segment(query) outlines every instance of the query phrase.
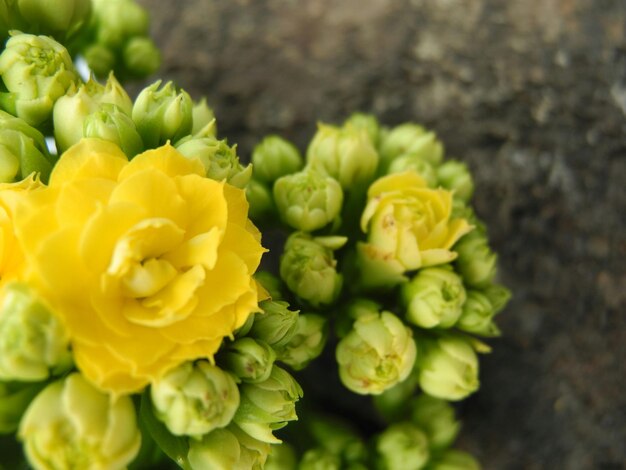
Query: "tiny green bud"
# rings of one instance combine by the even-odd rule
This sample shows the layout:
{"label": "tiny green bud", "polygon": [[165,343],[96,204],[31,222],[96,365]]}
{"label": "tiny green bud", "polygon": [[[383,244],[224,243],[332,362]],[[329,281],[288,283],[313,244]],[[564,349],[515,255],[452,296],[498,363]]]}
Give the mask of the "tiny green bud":
{"label": "tiny green bud", "polygon": [[480,470],[481,466],[475,458],[466,452],[454,449],[449,449],[434,457],[428,466],[428,470]]}
{"label": "tiny green bud", "polygon": [[98,42],[114,49],[120,48],[127,39],[136,36],[147,36],[149,25],[149,18],[146,10],[133,0],[92,0],[97,33],[96,34]]}
{"label": "tiny green bud", "polygon": [[241,451],[239,442],[236,436],[229,429],[216,429],[198,439],[189,439],[189,449],[187,457],[191,470],[203,470],[207,469],[216,470],[231,470],[237,468],[235,464],[239,463]]}
{"label": "tiny green bud", "polygon": [[232,419],[240,403],[240,398],[237,385],[231,375],[206,361],[199,361],[195,363],[187,362],[171,370],[158,380],[152,383],[150,392],[155,414],[166,426],[172,434],[179,435],[200,436],[209,432],[214,429],[226,426]]}
{"label": "tiny green bud", "polygon": [[7,183],[23,179],[33,172],[39,173],[43,181],[47,181],[53,165],[53,158],[48,152],[44,136],[36,129],[27,124],[24,120],[15,117],[0,110],[0,183]]}
{"label": "tiny green bud", "polygon": [[274,184],[273,191],[275,202],[281,217],[285,223],[298,230],[310,232],[321,228],[338,219],[343,202],[343,192],[339,183],[334,179],[309,169],[281,177]]}
{"label": "tiny green bud", "polygon": [[235,424],[233,422],[228,428],[237,438],[240,444],[240,460],[234,468],[237,470],[245,470],[249,469],[256,470],[263,470],[272,446],[265,441],[254,438]]}
{"label": "tiny green bud", "polygon": [[365,130],[371,142],[375,148],[378,147],[380,136],[380,126],[375,116],[370,114],[360,113],[354,113],[344,122],[344,126],[351,126],[357,129],[361,129]]}
{"label": "tiny green bud", "polygon": [[30,32],[36,32],[54,37],[60,40],[63,40],[71,37],[85,25],[87,24],[91,13],[91,0],[65,0],[61,2],[51,2],[47,0],[17,0],[16,5],[22,17],[28,25],[26,29]]}
{"label": "tiny green bud", "polygon": [[6,434],[13,433],[18,429],[19,423],[25,410],[33,399],[43,387],[44,383],[27,383],[9,382],[11,383],[0,382],[0,434]]}
{"label": "tiny green bud", "polygon": [[333,250],[320,243],[320,238],[315,238],[300,232],[294,232],[287,240],[280,261],[280,276],[291,292],[304,301],[315,307],[332,304],[337,298],[341,290],[343,279],[342,275],[338,273],[336,267],[337,263],[334,257]]}
{"label": "tiny green bud", "polygon": [[500,332],[497,326],[492,321],[495,311],[488,297],[482,292],[471,288],[467,293],[467,299],[463,307],[462,315],[460,316],[457,327],[461,330],[488,337],[499,336]]}
{"label": "tiny green bud", "polygon": [[140,449],[141,435],[137,426],[135,410],[131,398],[125,395],[113,397],[96,389],[78,373],[73,373],[62,380],[52,383],[36,396],[26,411],[20,423],[18,436],[23,442],[25,453],[31,465],[36,468],[125,468],[135,457]]}
{"label": "tiny green bud", "polygon": [[300,386],[291,375],[281,368],[274,366],[271,375],[266,381],[254,384],[245,383],[241,385],[241,404],[233,419],[234,423],[250,436],[263,442],[271,443],[280,443],[281,441],[273,435],[273,431],[283,428],[290,421],[297,420],[295,404],[302,396],[302,390]]}
{"label": "tiny green bud", "polygon": [[266,462],[263,470],[296,470],[297,466],[297,458],[296,453],[293,447],[284,441],[282,444],[278,444],[272,445]]}
{"label": "tiny green bud", "polygon": [[313,314],[300,314],[297,321],[295,333],[289,342],[283,347],[278,350],[278,360],[289,366],[294,370],[298,371],[306,367],[309,363],[320,355],[326,343],[327,335],[327,322],[325,318],[319,315]]}
{"label": "tiny green bud", "polygon": [[249,335],[266,343],[275,348],[282,348],[289,342],[294,335],[297,327],[298,311],[289,310],[289,303],[282,301],[264,301],[259,305],[264,312],[255,314],[254,318],[254,322],[250,330]]}
{"label": "tiny green bud", "polygon": [[151,75],[157,71],[161,64],[161,53],[153,41],[148,37],[137,36],[128,40],[124,47],[122,55],[124,66],[131,76],[138,78],[142,78]]}
{"label": "tiny green bud", "polygon": [[333,416],[316,413],[313,415],[307,416],[305,420],[308,428],[315,441],[323,448],[335,455],[342,456],[343,460],[347,462],[353,462],[366,459],[367,454],[367,450],[362,439],[349,424]]}
{"label": "tiny green bud", "polygon": [[100,104],[109,104],[117,106],[123,112],[130,117],[132,114],[133,103],[128,94],[116,78],[113,72],[109,72],[107,79],[103,89],[98,89],[98,94],[94,96]]}
{"label": "tiny green bud", "polygon": [[105,45],[94,43],[87,46],[82,52],[82,54],[90,70],[98,77],[104,77],[114,69],[116,64],[116,57],[113,51]]}
{"label": "tiny green bud", "polygon": [[261,142],[254,147],[251,159],[253,166],[254,177],[260,181],[270,184],[281,177],[299,171],[303,165],[303,160],[297,148],[288,141],[276,135],[271,135],[265,137]]}
{"label": "tiny green bud", "polygon": [[182,89],[179,93],[171,81],[167,83],[159,90],[162,81],[158,80],[141,91],[135,101],[132,111],[132,118],[135,123],[144,143],[146,148],[154,148],[165,143],[169,140],[176,142],[190,133],[192,125],[192,110],[193,104],[189,95]]}
{"label": "tiny green bud", "polygon": [[224,351],[219,354],[218,363],[227,370],[232,372],[240,379],[244,382],[253,383],[263,382],[269,378],[276,356],[275,351],[265,342],[248,337],[243,337],[227,345]]}
{"label": "tiny green bud", "polygon": [[[194,102],[192,110],[192,118],[193,122],[191,134],[195,136],[202,132],[203,132],[203,136],[210,137],[216,137],[217,131],[214,111],[208,106],[206,98],[204,97],[198,102]],[[204,134],[205,128],[207,132],[205,136]]]}
{"label": "tiny green bud", "polygon": [[298,470],[341,470],[341,459],[327,450],[322,448],[314,448],[308,450],[304,453],[298,466]]}
{"label": "tiny green bud", "polygon": [[464,338],[455,336],[442,335],[435,339],[425,339],[420,342],[420,350],[422,354],[418,364],[419,372],[419,383],[423,391],[432,396],[452,401],[461,400],[479,389],[478,368],[478,359],[473,348]]}
{"label": "tiny green bud", "polygon": [[381,313],[362,316],[355,321],[352,331],[339,342],[336,351],[336,359],[338,363],[340,379],[347,388],[356,393],[364,395],[369,394],[377,395],[392,387],[407,378],[415,362],[416,356],[416,347],[410,328],[406,327],[398,317],[387,311]]}
{"label": "tiny green bud", "polygon": [[46,379],[56,370],[68,368],[72,361],[69,349],[69,338],[64,326],[44,305],[26,285],[18,283],[9,283],[3,289],[0,304],[0,380],[35,381],[41,381]]}
{"label": "tiny green bud", "polygon": [[412,154],[436,167],[441,161],[443,157],[443,147],[433,132],[429,132],[421,126],[413,123],[406,123],[395,127],[388,132],[382,140],[380,146],[381,166],[380,170],[385,174],[393,159],[405,154]]}
{"label": "tiny green bud", "polygon": [[407,307],[406,318],[410,323],[423,328],[431,328],[435,327],[448,328],[454,325],[461,314],[463,305],[466,299],[466,293],[461,279],[448,265],[420,269],[410,281],[402,286],[402,295],[404,303]]}
{"label": "tiny green bud", "polygon": [[267,290],[272,300],[276,301],[278,300],[282,300],[284,296],[282,292],[283,288],[282,281],[276,276],[268,271],[257,271],[254,276],[257,281]]}
{"label": "tiny green bud", "polygon": [[454,409],[447,401],[424,394],[420,394],[412,403],[411,419],[427,436],[431,448],[439,450],[450,446],[456,438],[461,428],[461,423],[455,417]]}
{"label": "tiny green bud", "polygon": [[471,225],[475,227],[474,231],[477,231],[483,234],[486,234],[486,227],[483,222],[480,221],[472,207],[468,203],[464,201],[459,198],[453,198],[452,205],[451,219],[466,219],[469,223]]}
{"label": "tiny green bud", "polygon": [[50,119],[54,104],[73,84],[79,82],[79,78],[75,70],[69,53],[63,46],[50,37],[27,34],[16,34],[7,41],[5,49],[0,55],[0,75],[8,92],[0,92],[0,106],[11,114],[21,118],[30,125],[37,127]]}
{"label": "tiny green bud", "polygon": [[423,468],[428,461],[430,456],[428,444],[428,439],[424,432],[410,422],[400,422],[390,426],[382,433],[378,437],[376,441],[376,448],[378,456],[378,464],[377,468],[381,470],[393,470],[397,469],[410,470],[419,470]]}
{"label": "tiny green bud", "polygon": [[437,173],[432,164],[427,161],[420,158],[419,155],[409,153],[401,155],[392,160],[387,171],[388,174],[395,173],[401,173],[407,171],[414,171],[422,177],[429,187],[436,188],[438,182]]}
{"label": "tiny green bud", "polygon": [[184,139],[176,144],[177,150],[187,158],[199,160],[205,168],[207,177],[220,181],[225,180],[230,184],[239,188],[244,188],[250,180],[252,172],[252,168],[249,164],[245,167],[241,164],[236,152],[236,145],[232,147],[228,146],[226,140],[218,140],[213,137],[203,137],[201,138],[190,138]]}
{"label": "tiny green bud", "polygon": [[307,165],[323,174],[331,177],[337,180],[345,191],[354,190],[368,185],[375,176],[378,163],[378,154],[372,143],[366,130],[348,124],[340,128],[319,123],[317,132],[308,146],[306,155]]}
{"label": "tiny green bud", "polygon": [[474,230],[461,238],[452,249],[457,252],[458,256],[454,263],[457,271],[463,278],[464,282],[468,285],[477,288],[485,287],[491,283],[495,276],[497,261],[497,255],[490,249],[486,235]]}
{"label": "tiny green bud", "polygon": [[470,200],[474,191],[474,184],[472,176],[466,164],[462,162],[454,160],[450,160],[441,164],[437,169],[437,177],[440,185],[449,190],[454,191],[454,196],[466,202]]}
{"label": "tiny green bud", "polygon": [[249,204],[249,215],[250,219],[257,223],[262,223],[270,218],[276,209],[274,203],[271,190],[264,184],[254,179],[250,179],[245,189],[246,193],[246,198]]}
{"label": "tiny green bud", "polygon": [[126,155],[130,159],[143,151],[143,143],[132,119],[117,106],[110,104],[102,104],[98,111],[91,114],[85,119],[83,129],[83,136],[97,138],[111,142],[117,145]]}

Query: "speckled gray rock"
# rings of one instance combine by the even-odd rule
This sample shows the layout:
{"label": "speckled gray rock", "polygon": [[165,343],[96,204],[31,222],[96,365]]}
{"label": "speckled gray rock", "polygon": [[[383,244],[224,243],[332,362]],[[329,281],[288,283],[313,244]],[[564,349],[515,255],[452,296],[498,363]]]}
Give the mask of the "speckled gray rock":
{"label": "speckled gray rock", "polygon": [[313,133],[316,120],[339,122],[355,109],[375,113],[388,125],[414,119],[436,129],[451,154],[469,163],[478,184],[475,199],[479,214],[487,221],[494,247],[500,254],[501,277],[516,295],[499,322],[505,337],[493,342],[494,354],[483,358],[481,391],[461,406],[465,423],[460,445],[476,454],[487,469],[619,469],[626,465],[626,26],[626,3],[622,0],[350,0],[184,1],[140,0],[153,14],[153,35],[165,54],[161,76],[174,79],[195,97],[205,94],[216,110],[221,134],[238,143],[244,155],[262,135],[275,131],[303,146]]}

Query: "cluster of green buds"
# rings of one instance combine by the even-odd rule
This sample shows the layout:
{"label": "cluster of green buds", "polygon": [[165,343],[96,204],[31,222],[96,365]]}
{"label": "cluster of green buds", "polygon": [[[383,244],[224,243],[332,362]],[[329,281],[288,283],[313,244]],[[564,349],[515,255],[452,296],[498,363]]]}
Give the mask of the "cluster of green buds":
{"label": "cluster of green buds", "polygon": [[[485,227],[470,207],[475,184],[466,163],[444,158],[444,148],[434,132],[414,123],[405,123],[389,129],[380,126],[375,117],[357,112],[339,126],[321,123],[306,149],[304,163],[297,148],[278,136],[268,136],[252,152],[253,174],[247,190],[254,222],[274,228],[279,220],[285,233],[278,269],[280,279],[263,274],[276,309],[288,312],[288,304],[307,313],[298,315],[297,327],[287,334],[286,321],[275,328],[278,337],[288,336],[292,345],[308,344],[306,352],[328,359],[322,352],[327,335],[334,335],[335,365],[341,383],[349,392],[372,396],[372,401],[386,428],[372,437],[371,452],[364,451],[365,441],[338,426],[331,438],[321,440],[311,428],[316,418],[307,415],[301,427],[308,428],[310,446],[271,451],[267,461],[268,468],[331,469],[347,468],[410,469],[479,468],[474,458],[450,447],[461,429],[449,401],[458,401],[479,389],[478,354],[490,349],[474,336],[491,337],[500,334],[493,318],[508,302],[511,293],[495,281],[496,258],[489,246]],[[310,362],[302,352],[287,346],[273,346],[276,358],[296,371]],[[255,339],[276,345],[278,340],[260,329],[256,320],[249,332]]]}

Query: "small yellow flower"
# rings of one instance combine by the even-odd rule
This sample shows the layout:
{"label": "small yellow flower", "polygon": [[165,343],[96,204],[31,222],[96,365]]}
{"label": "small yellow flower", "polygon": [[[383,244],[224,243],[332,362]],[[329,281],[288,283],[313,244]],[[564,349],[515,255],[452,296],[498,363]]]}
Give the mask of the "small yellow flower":
{"label": "small yellow flower", "polygon": [[368,200],[361,219],[361,229],[368,234],[367,249],[362,249],[369,257],[393,264],[398,272],[412,271],[424,267],[446,263],[456,258],[456,253],[450,250],[455,242],[473,228],[465,219],[451,219],[452,201],[452,192],[442,189],[430,189],[416,172],[408,171],[401,173],[393,174],[380,178],[371,185],[368,191]]}
{"label": "small yellow flower", "polygon": [[252,277],[264,250],[260,244],[260,234],[247,217],[248,207],[243,190],[204,177],[204,169],[200,163],[186,158],[168,145],[139,154],[130,162],[116,145],[97,139],[84,139],[62,155],[51,176],[49,186],[28,196],[20,207],[16,227],[29,267],[27,279],[40,291],[67,326],[77,366],[87,379],[102,389],[116,393],[136,392],[184,361],[212,357],[225,337],[244,324],[250,313],[258,310],[258,288]]}

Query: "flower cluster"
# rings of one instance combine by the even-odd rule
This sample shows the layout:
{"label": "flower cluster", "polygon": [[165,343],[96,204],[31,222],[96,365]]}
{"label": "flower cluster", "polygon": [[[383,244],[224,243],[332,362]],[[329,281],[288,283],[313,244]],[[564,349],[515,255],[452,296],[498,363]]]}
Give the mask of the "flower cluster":
{"label": "flower cluster", "polygon": [[[263,466],[272,445],[282,441],[272,433],[297,418],[294,404],[303,396],[299,383],[275,360],[295,369],[306,366],[324,348],[324,319],[313,314],[300,315],[283,302],[268,300],[268,293],[254,277],[264,252],[259,231],[249,218],[245,190],[252,168],[241,164],[235,147],[217,138],[214,115],[204,100],[197,102],[171,83],[154,82],[132,100],[112,73],[103,85],[94,78],[82,81],[65,46],[51,37],[14,32],[0,54],[0,76],[4,90],[0,99],[0,433],[16,433],[29,464],[35,468],[126,468],[129,464],[158,467],[167,456],[190,469],[221,468],[249,468]],[[115,2],[93,2],[93,8],[111,8]],[[10,7],[24,8],[32,2],[14,2]],[[120,4],[119,15],[128,10]]]}
{"label": "flower cluster", "polygon": [[[372,115],[354,114],[340,126],[320,124],[302,159],[295,146],[277,136],[266,137],[252,152],[253,174],[247,190],[253,220],[262,227],[282,226],[286,236],[276,279],[263,274],[267,288],[301,309],[310,311],[331,322],[335,345],[334,364],[326,362],[326,368],[335,368],[340,381],[351,393],[374,396],[375,411],[386,430],[370,436],[375,452],[355,451],[347,436],[313,440],[316,446],[298,448],[300,468],[341,468],[358,465],[387,469],[408,468],[478,468],[473,458],[449,448],[459,427],[451,424],[443,437],[437,433],[440,412],[449,417],[454,412],[446,402],[461,400],[479,389],[479,363],[477,353],[489,352],[489,347],[475,337],[496,337],[500,332],[492,319],[507,303],[510,291],[494,281],[497,257],[489,247],[486,229],[469,206],[475,185],[465,163],[444,158],[443,147],[433,132],[410,122],[390,129],[382,127]],[[415,411],[413,420],[407,420],[408,405],[436,411]],[[346,448],[328,444],[333,439],[346,441]],[[303,427],[310,430],[312,417],[305,417]],[[279,453],[268,462],[287,457]],[[359,449],[367,448],[361,439]]]}

